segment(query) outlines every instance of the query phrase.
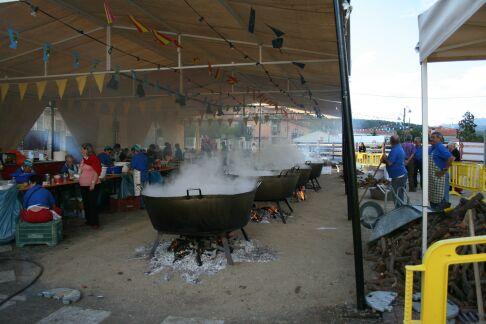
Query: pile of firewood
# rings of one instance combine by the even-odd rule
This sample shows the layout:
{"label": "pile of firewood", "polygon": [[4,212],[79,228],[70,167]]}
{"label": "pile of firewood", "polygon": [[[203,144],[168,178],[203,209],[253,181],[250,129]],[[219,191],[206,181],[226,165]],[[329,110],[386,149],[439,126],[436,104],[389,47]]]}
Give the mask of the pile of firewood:
{"label": "pile of firewood", "polygon": [[[405,265],[421,264],[422,221],[419,219],[369,245],[366,259],[373,262],[373,269],[378,273],[375,278],[367,281],[367,287],[368,291],[381,290],[394,290],[403,294],[405,279]],[[450,212],[435,216],[428,216],[428,246],[437,241],[450,238],[470,236],[468,219],[465,213],[470,209],[475,211],[473,221],[476,235],[486,235],[486,205],[482,201],[483,195],[479,194],[468,200],[463,199],[459,205]],[[475,284],[472,264],[452,265],[449,270],[449,299],[461,306],[476,306]],[[486,300],[486,263],[479,263],[483,300]],[[420,291],[420,276],[415,274],[414,291]],[[471,253],[471,247],[462,247],[458,254],[466,254]],[[479,245],[476,253],[486,253],[486,247]]]}
{"label": "pile of firewood", "polygon": [[358,176],[358,183],[360,188],[364,188],[378,185],[379,184],[385,184],[385,185],[389,184],[389,181],[383,178],[379,179],[374,178],[373,175],[369,174],[365,175],[367,176],[363,175]]}

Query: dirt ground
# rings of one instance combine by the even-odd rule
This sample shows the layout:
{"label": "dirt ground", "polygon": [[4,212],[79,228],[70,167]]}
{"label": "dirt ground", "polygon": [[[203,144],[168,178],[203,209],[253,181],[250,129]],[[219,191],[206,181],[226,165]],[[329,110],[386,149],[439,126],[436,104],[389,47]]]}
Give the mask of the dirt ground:
{"label": "dirt ground", "polygon": [[[82,291],[83,297],[75,306],[108,311],[112,314],[102,323],[161,323],[168,315],[223,320],[227,323],[261,323],[265,322],[296,323],[345,323],[366,321],[345,314],[344,308],[355,303],[353,255],[351,225],[346,216],[346,200],[343,183],[336,174],[321,177],[320,181],[323,188],[320,192],[307,191],[307,201],[293,204],[295,212],[285,225],[278,220],[268,224],[250,223],[246,228],[249,236],[278,251],[278,260],[266,263],[238,263],[210,277],[203,277],[201,284],[187,284],[176,275],[169,282],[156,275],[148,276],[143,273],[147,270],[147,261],[133,259],[135,248],[149,243],[153,240],[155,233],[144,210],[134,212],[101,215],[102,229],[95,230],[82,226],[79,222],[71,221],[65,226],[65,238],[57,247],[37,246],[14,248],[8,255],[28,257],[42,264],[45,271],[36,284],[23,293],[26,299],[0,311],[0,322],[31,323],[42,319],[63,306],[59,301],[51,300],[35,296],[40,290],[61,287],[75,288]],[[18,278],[32,272],[33,267],[9,262],[1,262],[0,271],[14,267]],[[14,289],[12,285],[0,284],[0,294],[9,294]]]}

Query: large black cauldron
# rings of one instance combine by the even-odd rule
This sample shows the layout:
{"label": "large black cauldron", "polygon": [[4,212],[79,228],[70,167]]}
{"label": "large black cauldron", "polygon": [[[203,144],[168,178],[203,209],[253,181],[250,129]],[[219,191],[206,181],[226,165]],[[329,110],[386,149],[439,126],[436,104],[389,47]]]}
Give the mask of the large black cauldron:
{"label": "large black cauldron", "polygon": [[309,165],[303,164],[305,165],[298,165],[300,166],[296,167],[296,170],[299,174],[299,176],[296,187],[298,189],[301,187],[305,186],[309,180],[311,175],[312,169]]}
{"label": "large black cauldron", "polygon": [[229,195],[206,195],[199,189],[188,189],[185,196],[169,197],[156,197],[144,196],[142,197],[154,229],[161,233],[174,234],[192,236],[205,236],[218,235],[243,228],[249,222],[250,216],[250,212],[257,188],[255,187],[252,191]]}
{"label": "large black cauldron", "polygon": [[264,175],[259,177],[262,182],[256,192],[255,201],[273,201],[277,202],[282,201],[286,201],[286,197],[287,198],[292,196],[297,183],[300,174],[293,169],[289,170],[284,170],[279,173],[272,175]]}
{"label": "large black cauldron", "polygon": [[322,172],[322,170],[324,163],[322,162],[314,162],[308,161],[305,163],[311,167],[310,177],[309,175],[309,180],[311,183],[312,188],[316,191],[320,190],[322,188],[318,180]]}

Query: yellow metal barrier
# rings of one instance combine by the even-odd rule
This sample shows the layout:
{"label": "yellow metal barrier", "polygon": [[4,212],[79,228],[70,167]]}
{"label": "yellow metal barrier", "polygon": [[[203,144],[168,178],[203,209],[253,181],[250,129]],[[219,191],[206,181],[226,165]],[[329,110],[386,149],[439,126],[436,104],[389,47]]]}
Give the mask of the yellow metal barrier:
{"label": "yellow metal barrier", "polygon": [[361,165],[364,166],[377,166],[380,164],[380,160],[382,155],[381,153],[356,153],[356,163]]}
{"label": "yellow metal barrier", "polygon": [[449,171],[450,175],[450,184],[454,192],[458,188],[468,190],[475,192],[479,192],[486,191],[486,170],[484,164],[480,163],[464,162],[453,162],[451,166]]}
{"label": "yellow metal barrier", "polygon": [[[471,237],[443,240],[435,243],[428,248],[424,257],[423,264],[414,266],[410,265],[406,267],[405,299],[404,314],[404,323],[446,323],[446,318],[448,275],[449,266],[453,264],[480,262],[486,262],[486,253],[459,255],[455,252],[459,246],[483,244],[486,244],[486,236]],[[423,272],[422,283],[421,306],[421,317],[420,321],[412,320],[413,271]]]}

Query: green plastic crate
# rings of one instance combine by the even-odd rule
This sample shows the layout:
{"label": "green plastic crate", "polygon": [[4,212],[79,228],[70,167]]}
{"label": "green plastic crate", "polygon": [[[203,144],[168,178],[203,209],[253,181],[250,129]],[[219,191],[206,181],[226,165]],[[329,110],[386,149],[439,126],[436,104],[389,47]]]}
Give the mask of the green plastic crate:
{"label": "green plastic crate", "polygon": [[17,225],[16,230],[16,245],[20,247],[27,245],[42,244],[46,244],[49,246],[55,246],[61,241],[62,237],[62,220],[58,219],[50,222],[44,223],[32,223],[24,222],[20,221]]}

